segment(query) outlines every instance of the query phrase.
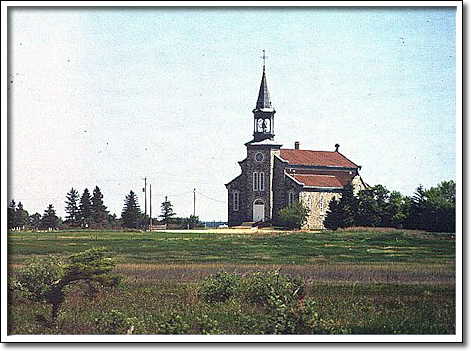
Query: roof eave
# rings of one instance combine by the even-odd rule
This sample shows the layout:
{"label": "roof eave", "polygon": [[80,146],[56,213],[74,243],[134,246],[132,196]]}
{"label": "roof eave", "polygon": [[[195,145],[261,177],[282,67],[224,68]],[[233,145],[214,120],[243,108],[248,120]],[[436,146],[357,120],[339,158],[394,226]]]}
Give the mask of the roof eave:
{"label": "roof eave", "polygon": [[313,186],[304,186],[304,189],[309,190],[317,190],[332,191],[336,191],[334,190],[340,191],[344,189],[343,187],[331,187]]}
{"label": "roof eave", "polygon": [[288,178],[292,180],[299,185],[303,186],[304,187],[305,187],[305,183],[303,183],[296,179],[292,176],[286,172],[283,173],[288,177]]}
{"label": "roof eave", "polygon": [[345,171],[351,171],[353,170],[358,171],[358,167],[357,166],[353,167],[337,166],[326,166],[307,164],[294,164],[287,161],[280,157],[283,160],[288,163],[290,167],[295,168],[320,169],[327,169]]}

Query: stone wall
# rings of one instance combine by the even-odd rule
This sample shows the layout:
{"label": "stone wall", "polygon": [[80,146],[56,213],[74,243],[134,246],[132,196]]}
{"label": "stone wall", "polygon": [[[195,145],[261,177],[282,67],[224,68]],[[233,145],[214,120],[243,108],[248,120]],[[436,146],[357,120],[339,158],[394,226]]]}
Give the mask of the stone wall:
{"label": "stone wall", "polygon": [[[300,193],[300,198],[304,205],[308,207],[310,211],[310,215],[308,216],[306,224],[302,229],[324,229],[323,221],[325,219],[330,201],[334,198],[338,199],[342,196],[340,192],[324,191],[304,191]],[[323,205],[321,210],[321,197]]]}
{"label": "stone wall", "polygon": [[366,188],[364,183],[359,175],[356,175],[352,180],[353,190],[353,192],[356,196],[360,190],[364,190]]}
{"label": "stone wall", "polygon": [[[247,146],[247,159],[240,163],[242,174],[227,185],[228,193],[228,222],[229,226],[239,225],[243,222],[253,222],[253,204],[256,199],[261,199],[264,203],[264,220],[272,219],[275,224],[278,220],[278,214],[281,209],[288,206],[288,195],[290,191],[294,192],[296,199],[308,204],[310,196],[311,210],[305,229],[320,229],[324,228],[323,224],[330,202],[334,197],[338,199],[342,196],[340,191],[318,190],[304,189],[302,185],[285,175],[285,169],[289,164],[275,156],[279,154],[279,149],[265,146],[259,147]],[[253,191],[253,172],[264,172],[264,190]],[[355,194],[366,187],[358,174],[352,180]],[[239,191],[239,211],[233,211],[233,191]],[[257,162],[254,155],[259,152],[265,156],[262,162]],[[323,212],[320,211],[320,201],[323,197]]]}
{"label": "stone wall", "polygon": [[[310,209],[310,214],[307,219],[307,222],[303,229],[325,229],[323,222],[327,214],[327,211],[331,200],[334,198],[338,200],[340,199],[342,195],[340,191],[320,191],[322,190],[311,191],[304,189],[300,194],[300,198],[303,203]],[[355,195],[357,195],[359,191],[365,189],[365,186],[359,174],[352,179],[353,190]],[[323,209],[321,213],[321,197],[323,200]],[[308,206],[309,202],[312,205]]]}
{"label": "stone wall", "polygon": [[288,163],[285,162],[276,157],[275,157],[274,161],[273,180],[274,195],[273,204],[273,221],[276,223],[279,217],[278,214],[280,210],[288,206],[289,201],[288,196],[290,191],[294,192],[296,201],[299,200],[299,195],[303,187],[297,183],[291,178],[285,175],[284,171]]}

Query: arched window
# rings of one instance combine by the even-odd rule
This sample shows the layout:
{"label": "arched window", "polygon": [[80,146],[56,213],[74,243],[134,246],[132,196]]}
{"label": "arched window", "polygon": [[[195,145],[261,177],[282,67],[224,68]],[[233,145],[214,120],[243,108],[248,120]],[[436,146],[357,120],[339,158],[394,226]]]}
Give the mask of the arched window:
{"label": "arched window", "polygon": [[292,191],[290,191],[288,195],[288,205],[290,205],[294,203],[295,201],[295,193]]}
{"label": "arched window", "polygon": [[239,209],[239,191],[234,191],[233,194],[233,211],[238,211]]}
{"label": "arched window", "polygon": [[253,191],[258,191],[259,187],[258,180],[259,182],[258,173],[259,172],[253,172]]}
{"label": "arched window", "polygon": [[307,200],[307,204],[306,204],[309,210],[311,210],[312,202],[312,200],[311,195],[308,195]]}
{"label": "arched window", "polygon": [[320,214],[324,214],[324,199],[322,193],[320,196],[319,202]]}
{"label": "arched window", "polygon": [[260,191],[264,191],[264,172],[260,172],[259,175],[259,189]]}

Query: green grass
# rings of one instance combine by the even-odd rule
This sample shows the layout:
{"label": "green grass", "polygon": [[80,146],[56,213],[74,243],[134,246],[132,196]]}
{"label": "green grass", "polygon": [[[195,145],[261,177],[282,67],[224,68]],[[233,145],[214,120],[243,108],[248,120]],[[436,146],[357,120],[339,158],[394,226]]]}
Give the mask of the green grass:
{"label": "green grass", "polygon": [[396,262],[419,263],[423,264],[445,262],[453,262],[455,255],[455,240],[445,240],[445,236],[440,234],[428,234],[403,231],[396,231],[388,233],[379,233],[371,231],[359,232],[312,232],[272,233],[253,235],[247,234],[219,235],[208,233],[199,234],[189,233],[150,233],[107,231],[45,232],[40,233],[24,232],[9,233],[9,263],[22,263],[30,254],[43,255],[50,254],[67,255],[85,250],[91,247],[106,246],[124,262],[192,263],[211,262],[220,262],[264,264],[300,264],[316,261],[322,261],[326,263],[375,263]]}
{"label": "green grass", "polygon": [[106,246],[119,261],[115,271],[126,278],[122,285],[90,297],[77,285],[67,292],[57,328],[46,328],[36,321],[37,314],[50,314],[50,307],[44,304],[27,301],[14,292],[10,297],[8,327],[11,334],[95,334],[100,330],[96,320],[116,309],[128,318],[138,318],[141,333],[182,332],[194,334],[206,332],[229,334],[261,333],[257,326],[263,325],[271,317],[260,309],[238,300],[209,304],[202,301],[198,295],[198,287],[203,278],[221,269],[242,274],[252,272],[280,269],[282,273],[301,277],[307,286],[307,298],[313,299],[325,332],[355,334],[455,334],[455,241],[445,234],[404,231],[386,231],[362,230],[356,231],[276,232],[236,234],[193,233],[185,232],[178,233],[103,231],[8,232],[9,273],[13,274],[33,255],[55,254],[64,257],[93,247]]}
{"label": "green grass", "polygon": [[[100,316],[112,310],[117,310],[128,317],[139,317],[145,327],[138,332],[149,334],[162,333],[153,322],[165,315],[181,316],[181,322],[173,321],[175,328],[181,328],[186,334],[197,334],[201,333],[197,323],[198,318],[205,315],[212,321],[216,321],[218,333],[229,334],[247,334],[260,333],[259,326],[269,316],[266,311],[235,299],[220,303],[205,303],[198,295],[198,283],[178,283],[154,281],[145,283],[135,283],[127,281],[123,286],[110,289],[106,292],[93,297],[88,297],[79,290],[71,290],[61,311],[57,328],[46,328],[35,322],[36,315],[40,313],[47,315],[50,311],[42,304],[21,300],[17,296],[9,312],[9,333],[14,334],[93,334],[98,332],[99,327],[95,321]],[[307,297],[316,300],[316,308],[326,333],[339,334],[455,334],[455,290],[453,284],[436,285],[396,284],[359,284],[349,283],[335,284],[313,283],[308,285]]]}

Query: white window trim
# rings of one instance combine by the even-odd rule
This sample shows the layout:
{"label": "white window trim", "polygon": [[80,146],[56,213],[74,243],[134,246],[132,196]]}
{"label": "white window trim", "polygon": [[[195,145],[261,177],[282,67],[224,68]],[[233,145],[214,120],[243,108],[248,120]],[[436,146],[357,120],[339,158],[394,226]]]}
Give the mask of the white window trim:
{"label": "white window trim", "polygon": [[259,189],[260,191],[264,191],[265,190],[264,187],[264,172],[260,172],[259,175]]}
{"label": "white window trim", "polygon": [[307,198],[307,206],[309,209],[310,210],[311,210],[312,204],[312,200],[311,195],[308,195]]}
{"label": "white window trim", "polygon": [[235,212],[239,210],[239,205],[240,195],[239,191],[234,191],[233,196],[233,211]]}
{"label": "white window trim", "polygon": [[320,196],[319,203],[320,213],[321,215],[324,214],[324,199],[322,193]]}
{"label": "white window trim", "polygon": [[288,205],[290,205],[294,203],[295,201],[295,193],[293,191],[289,191],[288,196]]}
{"label": "white window trim", "polygon": [[258,172],[253,172],[253,191],[258,191],[259,186],[258,185]]}

